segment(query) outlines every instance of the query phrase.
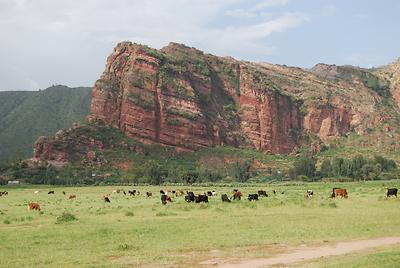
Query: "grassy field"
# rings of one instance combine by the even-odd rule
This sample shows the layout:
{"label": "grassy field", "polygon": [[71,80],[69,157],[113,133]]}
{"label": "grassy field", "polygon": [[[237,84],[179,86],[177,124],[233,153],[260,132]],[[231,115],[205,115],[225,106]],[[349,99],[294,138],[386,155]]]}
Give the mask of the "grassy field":
{"label": "grassy field", "polygon": [[[167,266],[197,267],[199,262],[215,258],[239,258],[266,257],[303,244],[317,245],[321,243],[386,236],[400,236],[400,199],[385,199],[385,187],[400,187],[400,181],[377,181],[373,182],[343,183],[300,183],[227,187],[221,186],[199,187],[179,186],[67,187],[34,186],[14,188],[0,188],[8,191],[10,195],[0,197],[0,267],[129,267],[144,266],[149,267]],[[356,263],[355,267],[373,267],[383,258],[394,266],[399,258],[400,248],[395,246],[380,253],[362,254],[330,259],[326,262],[309,263],[315,267],[353,267],[346,264]],[[182,197],[175,198],[173,203],[162,207],[158,193],[160,189],[171,189],[193,190],[196,194],[215,189],[220,196],[212,197],[208,204],[187,204]],[[263,188],[271,195],[256,202],[243,201],[228,203],[221,203],[220,193],[231,193],[233,188],[238,188],[245,194],[253,193]],[[347,187],[349,194],[349,199],[330,199],[329,195],[333,186]],[[131,197],[111,192],[116,188],[140,190],[141,196]],[[30,201],[39,202],[42,212],[29,211],[26,204]],[[313,189],[316,196],[311,200],[306,200],[303,193],[308,189]],[[111,203],[104,203],[102,195],[110,192]],[[143,195],[147,191],[153,192],[154,197],[148,199]],[[67,198],[70,193],[78,197],[74,201]],[[66,212],[72,214],[75,218],[61,216]],[[49,189],[55,190],[55,195],[46,194]],[[270,194],[275,188],[278,194]],[[39,190],[40,194],[34,194],[34,190]]]}

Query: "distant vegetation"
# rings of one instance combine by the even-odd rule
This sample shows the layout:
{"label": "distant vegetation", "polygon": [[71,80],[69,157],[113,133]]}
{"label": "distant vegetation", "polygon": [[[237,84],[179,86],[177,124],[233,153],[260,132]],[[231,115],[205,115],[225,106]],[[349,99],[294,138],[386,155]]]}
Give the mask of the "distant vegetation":
{"label": "distant vegetation", "polygon": [[83,87],[75,88],[71,88],[64,86],[53,86],[45,90],[39,91],[20,91],[0,92],[0,161],[12,161],[21,158],[26,158],[32,155],[32,146],[35,140],[40,136],[45,136],[54,135],[59,129],[68,128],[75,122],[83,121],[85,117],[89,114],[89,110],[91,98],[91,88]]}
{"label": "distant vegetation", "polygon": [[[62,168],[56,168],[44,165],[33,168],[28,167],[25,162],[16,162],[12,164],[0,164],[0,174],[3,174],[3,179],[0,183],[4,183],[8,180],[21,180],[28,183],[37,184],[50,184],[67,185],[84,184],[88,185],[121,184],[150,184],[155,185],[176,183],[181,184],[218,183],[243,183],[287,181],[312,181],[331,180],[350,181],[367,180],[400,179],[400,172],[395,161],[385,156],[378,154],[367,157],[360,153],[350,156],[328,148],[322,153],[311,155],[309,151],[305,150],[298,156],[290,155],[267,155],[261,152],[250,149],[227,147],[206,148],[192,153],[178,154],[172,149],[156,145],[145,145],[124,136],[119,130],[103,125],[98,125],[75,129],[72,133],[72,141],[78,138],[91,137],[104,143],[105,149],[96,153],[104,159],[102,166],[90,164],[85,158],[86,152],[81,155],[72,145],[67,143],[59,145],[75,152],[72,156],[76,161],[69,166]],[[120,168],[121,163],[126,166]]]}
{"label": "distant vegetation", "polygon": [[339,157],[335,157],[331,159],[324,159],[320,168],[317,172],[316,163],[316,159],[302,156],[294,161],[294,169],[291,174],[294,174],[293,179],[299,178],[302,179],[314,179],[335,177],[336,178],[347,178],[350,180],[366,180],[387,179],[384,172],[391,172],[397,169],[397,166],[394,160],[384,158],[384,157],[377,155],[373,158],[369,159],[364,158],[362,155],[358,155],[352,158],[348,159]]}

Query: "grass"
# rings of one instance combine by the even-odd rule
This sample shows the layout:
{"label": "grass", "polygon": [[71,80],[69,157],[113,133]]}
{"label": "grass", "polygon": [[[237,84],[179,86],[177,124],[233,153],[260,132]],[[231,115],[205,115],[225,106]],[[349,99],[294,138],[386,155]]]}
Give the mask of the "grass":
{"label": "grass", "polygon": [[[221,203],[220,193],[231,193],[233,187],[221,186],[200,187],[180,186],[124,186],[125,191],[135,189],[140,191],[142,195],[133,197],[112,193],[114,189],[122,187],[52,187],[56,195],[47,195],[48,186],[30,186],[8,188],[9,195],[0,199],[0,267],[124,267],[154,265],[184,266],[189,264],[195,266],[201,261],[216,257],[223,258],[265,257],[282,249],[283,245],[294,246],[319,243],[325,241],[332,242],[350,239],[362,239],[375,237],[400,235],[400,199],[385,199],[385,187],[400,187],[400,181],[377,181],[379,182],[337,183],[296,183],[237,186],[245,195],[255,192],[260,189],[265,189],[271,195],[256,202],[243,201],[228,203]],[[187,204],[182,197],[175,198],[173,203],[162,206],[158,193],[160,189],[171,189],[193,190],[196,194],[215,189],[220,196],[211,197],[209,204]],[[349,198],[333,200],[329,197],[331,188],[335,186],[346,187],[349,192]],[[366,267],[377,267],[364,261],[365,256],[346,257],[333,260],[332,268],[350,261],[354,258]],[[30,201],[38,202],[42,210],[41,214],[35,211],[28,211],[26,204]],[[315,194],[312,200],[304,199],[304,192],[308,189],[313,189]],[[79,220],[56,225],[61,214],[63,219],[77,218]],[[105,203],[102,198],[104,194],[110,194],[111,203]],[[143,195],[147,191],[153,192],[154,197],[148,198]],[[69,194],[76,194],[77,198],[73,201],[67,198]],[[32,194],[36,189],[40,189],[40,195]],[[276,189],[279,194],[273,196],[272,189]],[[66,216],[61,211],[66,211],[73,216]],[[382,258],[378,253],[371,258]],[[261,249],[251,250],[252,246]],[[62,190],[68,194],[63,196]],[[268,250],[260,250],[268,246]],[[391,216],[387,217],[389,211]]]}
{"label": "grass", "polygon": [[373,267],[388,268],[397,267],[400,260],[400,246],[394,246],[392,247],[380,249],[376,252],[368,252],[349,254],[348,255],[339,257],[323,258],[317,261],[309,262],[300,264],[293,267],[315,268],[319,267],[332,268],[340,268],[342,267],[355,268]]}

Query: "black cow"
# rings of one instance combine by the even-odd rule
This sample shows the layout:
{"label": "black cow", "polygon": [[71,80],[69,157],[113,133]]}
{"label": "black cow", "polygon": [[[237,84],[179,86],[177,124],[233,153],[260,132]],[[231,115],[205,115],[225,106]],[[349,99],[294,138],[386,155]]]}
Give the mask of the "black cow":
{"label": "black cow", "polygon": [[161,201],[163,205],[166,205],[167,203],[166,199],[167,201],[167,196],[164,194],[162,194],[161,197]]}
{"label": "black cow", "polygon": [[397,199],[397,195],[398,189],[396,188],[388,188],[387,191],[387,197],[395,196]]}
{"label": "black cow", "polygon": [[263,196],[268,197],[268,195],[265,190],[260,190],[259,189],[258,194],[260,197]]}
{"label": "black cow", "polygon": [[185,197],[185,201],[189,203],[191,202],[195,202],[195,196],[193,192],[187,192],[187,195]]}
{"label": "black cow", "polygon": [[229,199],[227,194],[222,194],[221,197],[222,202],[231,202],[231,200]]}
{"label": "black cow", "polygon": [[198,196],[195,196],[195,203],[199,203],[201,202],[208,203],[208,196],[204,194],[202,195],[199,194]]}
{"label": "black cow", "polygon": [[210,197],[213,195],[211,191],[207,191],[207,196],[211,196]]}
{"label": "black cow", "polygon": [[65,191],[62,192],[64,196],[66,193]]}
{"label": "black cow", "polygon": [[146,192],[146,196],[148,197],[152,197],[152,193],[150,192]]}
{"label": "black cow", "polygon": [[52,191],[49,191],[48,194],[54,194],[56,192]]}
{"label": "black cow", "polygon": [[259,195],[257,194],[249,194],[248,196],[248,200],[250,201],[254,201],[252,200],[257,201],[258,201],[258,199]]}
{"label": "black cow", "polygon": [[105,202],[110,203],[110,200],[108,196],[105,196],[103,197]]}
{"label": "black cow", "polygon": [[123,194],[126,195],[126,193],[123,189]]}
{"label": "black cow", "polygon": [[128,194],[132,196],[135,196],[136,192],[136,190],[131,190],[133,191],[129,190],[128,189]]}
{"label": "black cow", "polygon": [[162,190],[160,190],[160,194],[163,195],[165,195],[165,192]]}

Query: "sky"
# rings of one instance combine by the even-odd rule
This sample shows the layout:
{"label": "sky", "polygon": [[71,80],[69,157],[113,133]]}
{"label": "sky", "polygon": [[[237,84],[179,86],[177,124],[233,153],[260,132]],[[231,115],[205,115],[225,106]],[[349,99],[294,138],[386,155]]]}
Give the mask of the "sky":
{"label": "sky", "polygon": [[127,40],[157,48],[161,48],[171,42],[182,43],[219,56],[232,56],[239,59],[288,65],[309,68],[318,63],[324,63],[342,65],[348,64],[364,67],[375,67],[390,63],[400,56],[400,1],[393,0],[202,0],[24,0],[0,0],[0,90],[38,90],[57,84],[72,86],[92,86],[104,69],[107,57],[118,42]]}

